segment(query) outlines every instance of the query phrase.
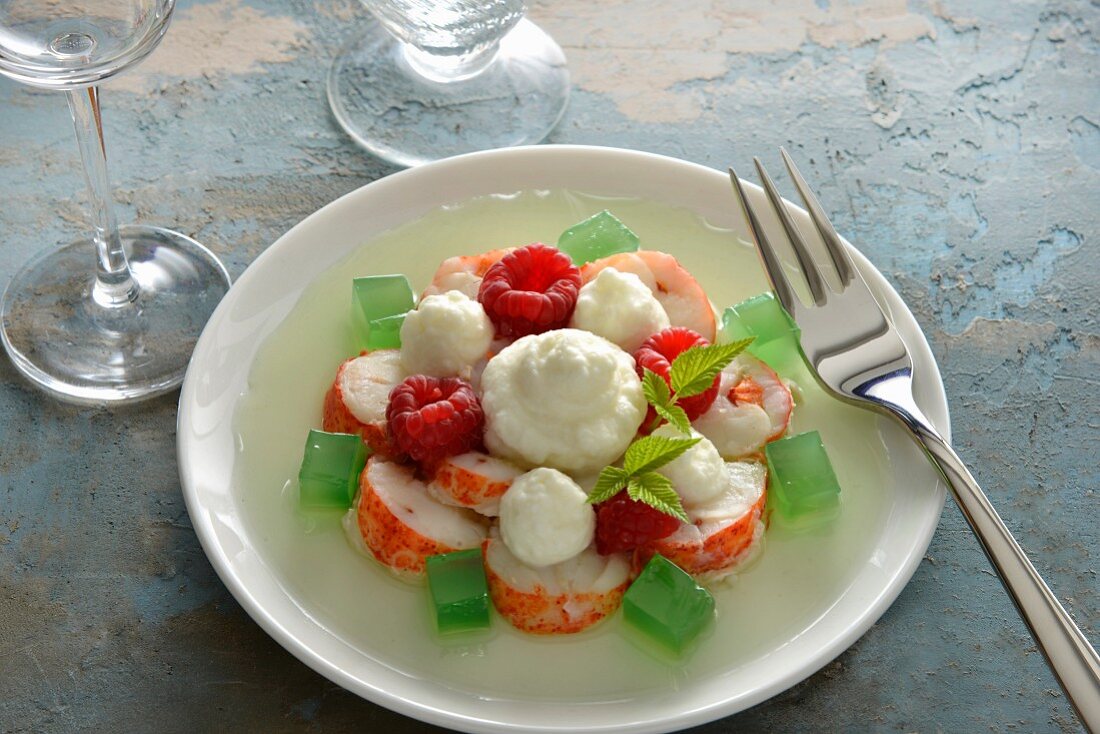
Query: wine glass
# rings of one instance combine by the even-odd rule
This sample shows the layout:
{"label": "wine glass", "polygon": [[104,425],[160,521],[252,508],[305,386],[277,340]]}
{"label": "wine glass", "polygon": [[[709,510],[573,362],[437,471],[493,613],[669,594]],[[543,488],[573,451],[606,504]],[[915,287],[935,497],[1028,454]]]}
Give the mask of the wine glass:
{"label": "wine glass", "polygon": [[328,101],[338,122],[354,140],[376,156],[406,167],[470,151],[539,142],[546,137],[562,116],[568,99],[569,77],[563,53],[551,37],[525,18],[524,0],[362,0],[377,21],[368,25],[336,55],[327,82]]}
{"label": "wine glass", "polygon": [[198,334],[230,284],[226,270],[211,252],[187,236],[159,227],[117,224],[109,191],[104,137],[97,84],[140,61],[156,47],[166,30],[176,0],[0,0],[0,74],[33,86],[67,91],[92,209],[91,238],[46,250],[31,259],[9,282],[0,305],[0,337],[15,366],[34,383],[63,400],[80,403],[130,402],[165,392],[179,385]]}

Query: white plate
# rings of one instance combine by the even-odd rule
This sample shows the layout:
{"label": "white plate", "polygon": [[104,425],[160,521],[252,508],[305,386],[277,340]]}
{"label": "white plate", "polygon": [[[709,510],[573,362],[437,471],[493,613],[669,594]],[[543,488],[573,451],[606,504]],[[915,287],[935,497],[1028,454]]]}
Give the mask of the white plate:
{"label": "white plate", "polygon": [[[249,520],[235,476],[246,436],[238,436],[233,422],[260,346],[292,312],[306,286],[375,236],[447,205],[479,196],[529,190],[566,189],[601,196],[640,199],[696,212],[709,224],[747,236],[724,173],[678,160],[633,151],[577,146],[539,146],[472,154],[405,171],[356,190],[311,215],[276,242],[249,267],[216,310],[197,345],[182,391],[178,422],[179,465],[186,505],[204,550],[228,589],[263,629],[307,665],[343,687],[381,705],[419,719],[467,731],[668,731],[714,720],[757,704],[811,675],[849,646],[879,618],[914,572],[937,525],[946,492],[935,473],[894,424],[877,418],[865,440],[882,443],[882,503],[872,527],[860,528],[859,555],[845,558],[840,580],[800,610],[799,624],[763,640],[753,654],[732,653],[700,666],[701,673],[667,674],[664,692],[647,685],[632,689],[628,676],[614,693],[561,689],[552,697],[482,686],[476,676],[462,674],[462,662],[409,661],[401,640],[375,646],[357,637],[353,620],[331,612],[333,601],[306,596]],[[937,368],[922,332],[900,298],[867,260],[853,251],[858,268],[888,306],[914,355],[918,403],[942,433],[949,430],[946,400]],[[571,643],[509,641],[532,670]],[[584,642],[594,650],[618,644],[614,633]],[[719,269],[697,273],[707,289],[723,277]],[[763,192],[750,186],[749,195],[765,210]],[[307,425],[287,427],[294,436],[303,436]],[[636,668],[656,665],[640,653]]]}

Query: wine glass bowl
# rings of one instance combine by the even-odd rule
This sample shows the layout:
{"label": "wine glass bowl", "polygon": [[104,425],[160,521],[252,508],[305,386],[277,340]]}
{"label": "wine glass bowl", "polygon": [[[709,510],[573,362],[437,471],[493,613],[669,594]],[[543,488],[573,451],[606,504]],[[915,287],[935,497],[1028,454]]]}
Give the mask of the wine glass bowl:
{"label": "wine glass bowl", "polygon": [[22,83],[45,88],[70,89],[97,83],[140,61],[157,46],[167,28],[175,1],[134,0],[127,2],[97,2],[93,0],[47,3],[34,0],[0,0],[0,73]]}
{"label": "wine glass bowl", "polygon": [[550,36],[524,17],[524,0],[362,0],[375,21],[364,24],[337,55],[330,70],[326,91],[335,119],[358,144],[380,158],[406,167],[477,150],[541,142],[560,120],[568,100],[569,77],[563,52]]}
{"label": "wine glass bowl", "polygon": [[194,345],[206,321],[229,286],[229,274],[213,254],[191,238],[166,228],[143,225],[118,226],[108,183],[105,139],[97,83],[134,65],[153,50],[165,34],[175,0],[0,0],[0,74],[33,86],[66,90],[90,200],[91,237],[38,253],[11,277],[0,301],[0,340],[16,368],[33,383],[62,400],[80,403],[113,403],[134,401],[167,392],[180,384]]}
{"label": "wine glass bowl", "polygon": [[498,49],[501,38],[522,19],[525,11],[523,0],[455,0],[443,3],[427,2],[420,0],[363,0],[384,28],[403,44],[402,50],[407,60],[419,74],[438,81],[458,81],[480,72],[493,58]]}

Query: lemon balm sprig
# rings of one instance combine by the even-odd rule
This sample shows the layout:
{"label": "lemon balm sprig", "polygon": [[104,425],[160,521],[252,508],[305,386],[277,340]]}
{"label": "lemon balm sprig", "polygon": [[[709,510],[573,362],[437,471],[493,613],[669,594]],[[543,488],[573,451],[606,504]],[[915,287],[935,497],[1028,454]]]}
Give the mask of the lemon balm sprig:
{"label": "lemon balm sprig", "polygon": [[[685,522],[690,521],[670,480],[656,470],[675,460],[699,442],[700,438],[676,438],[648,435],[634,440],[626,450],[622,467],[608,466],[602,470],[587,500],[591,505],[606,501],[625,489],[630,499],[641,502]],[[645,368],[642,381],[645,397],[657,414],[650,433],[666,421],[685,434],[690,434],[690,422],[686,413],[677,404],[678,400],[703,393],[712,385],[716,376],[752,342],[751,338],[727,344],[691,347],[676,357],[670,367],[670,386],[655,372]]]}
{"label": "lemon balm sprig", "polygon": [[658,416],[649,428],[650,433],[666,421],[685,434],[690,434],[690,422],[684,410],[677,404],[679,400],[701,394],[710,388],[716,376],[753,342],[753,337],[726,344],[720,344],[692,347],[681,353],[672,361],[669,374],[671,386],[661,376],[649,369],[644,370],[642,381],[644,395]]}
{"label": "lemon balm sprig", "polygon": [[687,522],[688,517],[669,479],[655,470],[674,460],[699,442],[700,438],[670,438],[659,436],[646,436],[633,441],[625,453],[623,467],[608,466],[602,470],[592,491],[586,500],[591,504],[596,504],[610,499],[624,489],[632,500],[643,502],[658,510]]}

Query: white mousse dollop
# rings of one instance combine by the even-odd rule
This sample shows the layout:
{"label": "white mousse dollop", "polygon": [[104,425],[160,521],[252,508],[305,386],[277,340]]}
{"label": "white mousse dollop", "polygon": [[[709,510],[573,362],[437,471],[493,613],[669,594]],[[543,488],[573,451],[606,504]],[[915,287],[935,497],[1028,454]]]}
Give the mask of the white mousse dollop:
{"label": "white mousse dollop", "polygon": [[465,375],[475,363],[484,358],[492,341],[494,332],[493,325],[480,303],[457,290],[451,290],[444,293],[425,297],[414,311],[407,313],[401,328],[401,358],[409,374],[420,374],[442,377]]}
{"label": "white mousse dollop", "polygon": [[[676,459],[661,467],[658,471],[670,480],[686,508],[709,502],[722,494],[730,483],[725,462],[712,442],[693,429],[689,437],[702,439]],[[688,438],[672,425],[666,424],[654,431],[653,435],[671,438]]]}
{"label": "white mousse dollop", "polygon": [[597,472],[624,453],[645,416],[646,402],[632,356],[605,339],[584,330],[560,329],[520,338],[489,361],[481,377],[481,401],[486,419],[485,443],[491,453],[531,466],[546,466],[576,475]]}
{"label": "white mousse dollop", "polygon": [[586,494],[571,478],[559,471],[543,467],[528,472],[515,479],[500,501],[500,530],[503,541],[514,556],[527,565],[538,568],[563,562],[582,552],[593,541],[596,519],[592,506],[588,504]]}
{"label": "white mousse dollop", "polygon": [[607,267],[580,289],[570,326],[589,331],[604,337],[628,352],[636,351],[647,338],[670,325],[669,317],[649,287],[634,273],[621,272],[613,267]]}

